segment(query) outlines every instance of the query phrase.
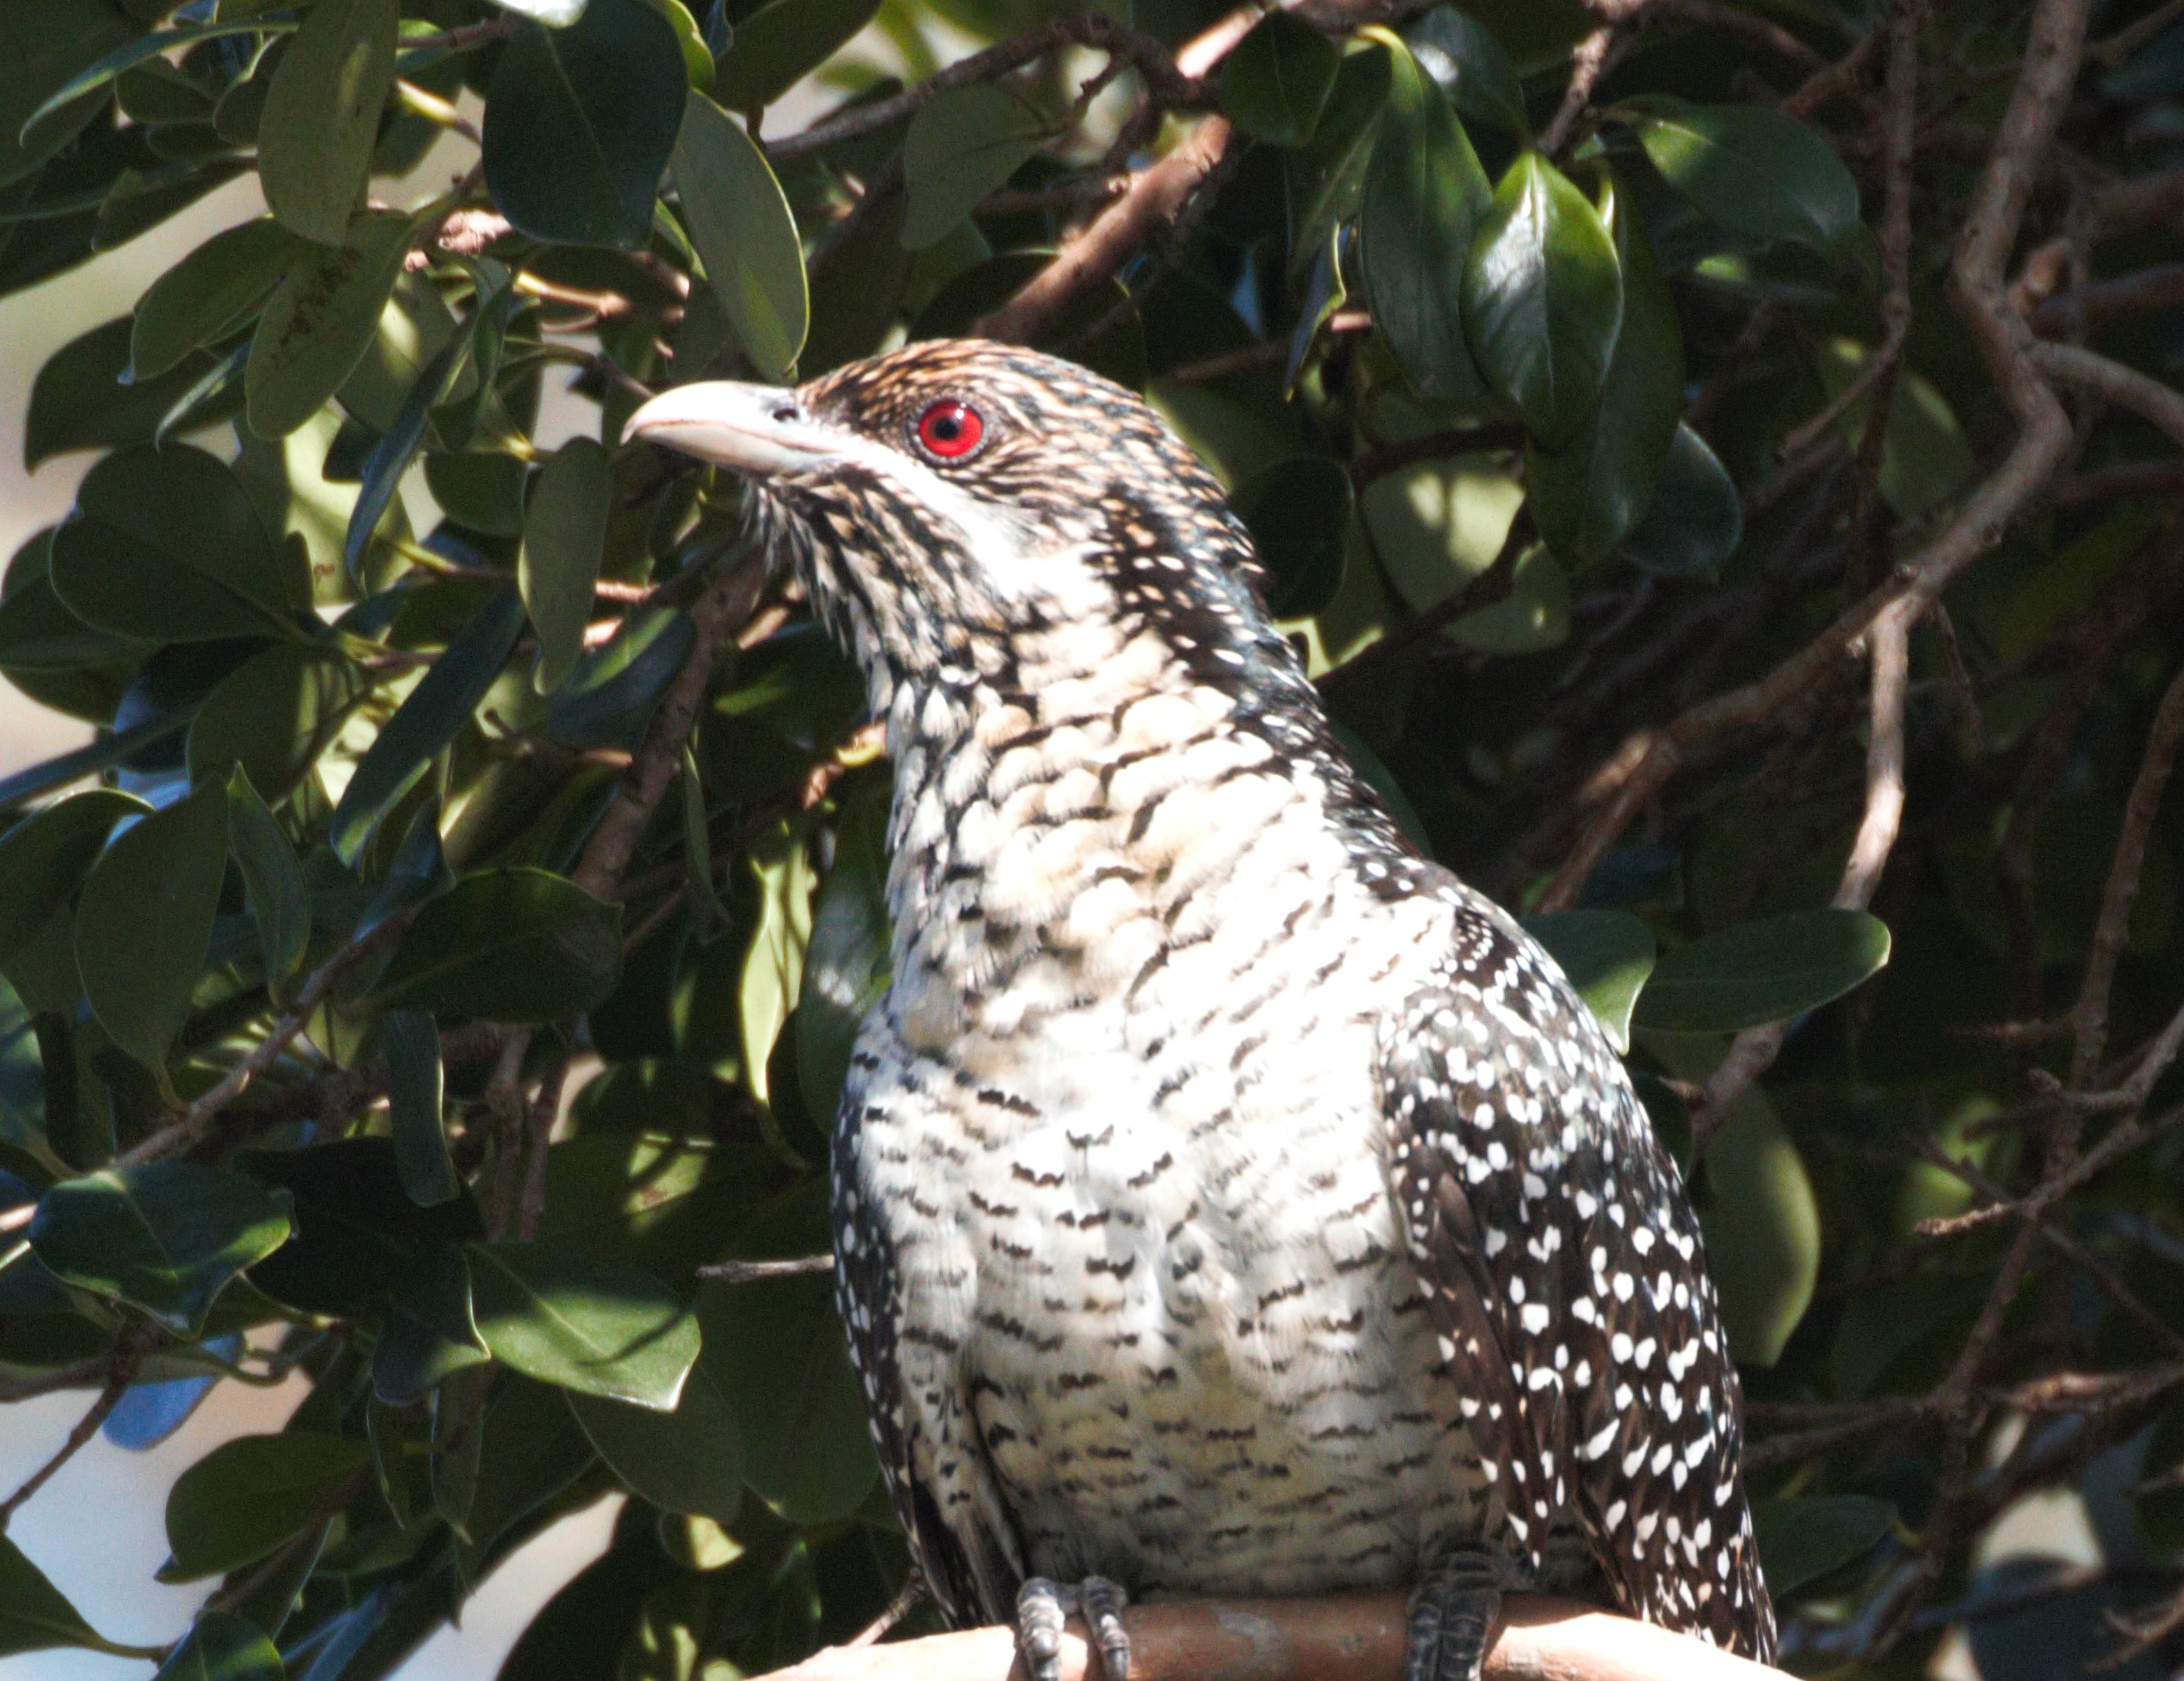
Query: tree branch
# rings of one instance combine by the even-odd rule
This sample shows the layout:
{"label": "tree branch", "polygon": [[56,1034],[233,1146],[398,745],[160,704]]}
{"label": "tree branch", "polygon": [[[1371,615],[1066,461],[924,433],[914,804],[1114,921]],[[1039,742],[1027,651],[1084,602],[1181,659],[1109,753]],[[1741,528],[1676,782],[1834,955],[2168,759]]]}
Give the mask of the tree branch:
{"label": "tree branch", "polygon": [[[1402,1673],[1405,1623],[1402,1596],[1387,1593],[1315,1599],[1179,1603],[1133,1606],[1124,1617],[1132,1641],[1131,1681],[1207,1681],[1207,1677],[1248,1677],[1253,1681],[1393,1681]],[[1483,1670],[1489,1681],[1757,1681],[1780,1673],[1666,1630],[1569,1602],[1517,1595],[1506,1602],[1503,1620]],[[830,1648],[765,1681],[1009,1681],[1015,1659],[1012,1632],[994,1627],[877,1646]],[[1088,1670],[1081,1625],[1073,1619],[1063,1640],[1062,1681],[1099,1681],[1096,1665]]]}

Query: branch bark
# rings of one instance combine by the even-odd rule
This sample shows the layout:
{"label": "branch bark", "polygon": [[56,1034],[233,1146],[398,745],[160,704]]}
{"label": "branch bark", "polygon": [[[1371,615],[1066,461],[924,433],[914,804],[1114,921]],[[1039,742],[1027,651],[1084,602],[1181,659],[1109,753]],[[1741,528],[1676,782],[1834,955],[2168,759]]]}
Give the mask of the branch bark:
{"label": "branch bark", "polygon": [[[1402,1596],[1384,1593],[1305,1600],[1244,1600],[1148,1604],[1124,1613],[1132,1642],[1131,1681],[1394,1681],[1402,1673],[1405,1624]],[[1483,1673],[1491,1681],[1758,1681],[1781,1673],[1664,1629],[1571,1602],[1517,1595],[1509,1600]],[[1013,1681],[1013,1637],[1006,1628],[993,1627],[878,1646],[830,1648],[764,1681]],[[1098,1667],[1089,1666],[1081,1625],[1073,1619],[1063,1639],[1062,1681],[1101,1681]]]}

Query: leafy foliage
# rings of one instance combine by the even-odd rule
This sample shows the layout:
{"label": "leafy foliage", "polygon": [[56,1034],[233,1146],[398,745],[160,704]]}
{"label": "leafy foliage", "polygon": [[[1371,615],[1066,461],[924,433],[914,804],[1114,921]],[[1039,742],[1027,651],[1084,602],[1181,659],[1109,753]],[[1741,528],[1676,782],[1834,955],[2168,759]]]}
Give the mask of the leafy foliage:
{"label": "leafy foliage", "polygon": [[[97,736],[0,788],[0,1398],[89,1386],[110,1439],[148,1446],[236,1378],[302,1371],[310,1392],[286,1430],[218,1447],[174,1490],[168,1576],[212,1584],[194,1630],[162,1652],[117,1646],[0,1538],[0,1655],[64,1645],[158,1661],[178,1681],[381,1677],[526,1538],[614,1490],[629,1496],[610,1549],[542,1610],[504,1677],[755,1674],[853,1633],[894,1600],[908,1573],[823,1277],[826,1136],[858,1018],[887,981],[884,771],[852,673],[737,536],[737,485],[621,439],[641,392],[697,377],[804,378],[909,336],[1003,327],[1141,390],[1227,482],[1345,743],[1420,844],[1521,912],[1605,1022],[1694,1184],[1750,1400],[1761,1546],[1799,1653],[1909,1677],[1956,1625],[1984,1671],[2145,1632],[2131,1676],[2177,1660],[2184,1405],[2176,887],[2184,803],[2161,794],[2184,716],[2177,412],[2184,40],[2169,8],[2121,0],[2083,54],[2083,3],[1293,6],[1230,19],[1215,0],[1141,0],[1087,14],[1038,0],[11,0],[0,26],[0,292],[36,287],[254,174],[270,212],[211,233],[116,319],[51,351],[23,404],[26,459],[83,467],[73,511],[15,555],[0,589],[0,675]],[[1982,1537],[2021,1495],[2083,1487],[2105,1561],[2084,1577],[1982,1559]]]}

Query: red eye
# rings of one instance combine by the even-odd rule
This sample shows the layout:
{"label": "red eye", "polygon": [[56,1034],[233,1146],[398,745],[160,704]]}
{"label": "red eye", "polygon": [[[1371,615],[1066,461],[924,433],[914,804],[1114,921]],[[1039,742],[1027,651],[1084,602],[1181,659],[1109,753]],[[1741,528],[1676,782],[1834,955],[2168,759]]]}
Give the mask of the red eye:
{"label": "red eye", "polygon": [[961,459],[976,449],[983,438],[984,421],[976,410],[956,400],[942,400],[929,406],[917,420],[916,435],[922,446],[933,456],[946,460]]}

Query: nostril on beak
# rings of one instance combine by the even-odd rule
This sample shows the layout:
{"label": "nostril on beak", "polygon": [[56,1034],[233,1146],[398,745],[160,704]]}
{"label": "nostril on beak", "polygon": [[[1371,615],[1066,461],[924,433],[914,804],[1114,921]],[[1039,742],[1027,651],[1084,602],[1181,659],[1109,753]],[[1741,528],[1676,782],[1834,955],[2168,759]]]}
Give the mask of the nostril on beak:
{"label": "nostril on beak", "polygon": [[792,422],[797,419],[797,411],[791,406],[783,405],[774,410],[773,417],[776,422],[784,423]]}

